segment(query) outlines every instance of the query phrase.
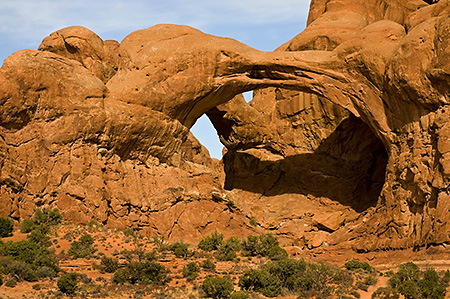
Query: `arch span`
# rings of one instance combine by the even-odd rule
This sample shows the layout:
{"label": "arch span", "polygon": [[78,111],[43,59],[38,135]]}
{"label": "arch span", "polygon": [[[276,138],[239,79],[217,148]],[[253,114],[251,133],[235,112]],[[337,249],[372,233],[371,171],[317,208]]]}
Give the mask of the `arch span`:
{"label": "arch span", "polygon": [[113,98],[117,98],[128,103],[139,104],[162,112],[190,128],[199,117],[214,107],[230,100],[237,95],[248,91],[271,87],[295,90],[317,94],[348,110],[368,124],[379,138],[384,140],[388,129],[383,111],[383,107],[378,90],[368,82],[354,79],[348,73],[338,57],[330,52],[319,51],[289,52],[261,52],[231,39],[216,37],[186,26],[168,25],[159,25],[147,29],[134,32],[124,39],[120,46],[122,61],[116,74],[107,84]]}

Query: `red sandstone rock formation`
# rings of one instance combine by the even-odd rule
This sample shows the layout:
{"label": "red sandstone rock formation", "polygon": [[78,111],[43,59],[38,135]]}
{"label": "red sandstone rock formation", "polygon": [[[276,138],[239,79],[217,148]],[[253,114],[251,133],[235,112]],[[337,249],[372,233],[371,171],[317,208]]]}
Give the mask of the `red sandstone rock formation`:
{"label": "red sandstone rock formation", "polygon": [[[357,3],[345,0],[312,1],[307,30],[272,53],[260,52],[233,40],[208,35],[187,26],[159,25],[132,33],[121,42],[105,41],[84,27],[68,27],[46,37],[38,49],[18,51],[6,59],[0,72],[0,213],[19,219],[30,215],[36,206],[56,206],[69,219],[82,223],[93,219],[111,226],[137,228],[150,235],[157,234],[173,240],[193,241],[216,228],[229,235],[243,235],[269,229],[292,242],[312,248],[324,244],[350,246],[358,250],[413,247],[449,242],[449,141],[450,50],[447,40],[450,35],[450,2],[442,0],[431,5],[423,1],[373,0]],[[206,151],[188,130],[204,112],[209,116],[227,150],[222,162],[210,158]],[[255,98],[248,105],[239,94],[255,89]],[[257,227],[250,225],[249,218],[256,220]]]}

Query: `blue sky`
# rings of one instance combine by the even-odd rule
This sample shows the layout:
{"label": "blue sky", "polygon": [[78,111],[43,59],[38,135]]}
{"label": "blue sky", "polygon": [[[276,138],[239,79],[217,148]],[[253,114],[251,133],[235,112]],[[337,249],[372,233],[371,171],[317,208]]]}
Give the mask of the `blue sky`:
{"label": "blue sky", "polygon": [[[36,49],[44,37],[61,28],[74,25],[82,25],[94,31],[104,40],[111,39],[120,41],[127,35],[136,30],[149,27],[156,24],[165,23],[188,25],[214,35],[234,38],[250,46],[263,51],[272,51],[305,29],[310,0],[200,0],[183,1],[179,0],[105,0],[38,0],[0,0],[0,62],[15,51],[22,49]],[[206,117],[202,117],[192,129],[193,134],[208,148],[212,157],[221,158],[222,146],[218,141],[217,136]]]}

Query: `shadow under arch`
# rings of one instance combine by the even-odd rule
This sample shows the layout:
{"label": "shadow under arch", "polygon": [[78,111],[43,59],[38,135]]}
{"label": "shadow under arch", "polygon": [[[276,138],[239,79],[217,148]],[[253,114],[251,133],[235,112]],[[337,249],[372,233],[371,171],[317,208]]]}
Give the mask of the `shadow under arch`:
{"label": "shadow under arch", "polygon": [[[313,151],[301,154],[284,156],[280,155],[278,159],[265,159],[255,153],[255,149],[260,152],[267,151],[267,156],[272,154],[261,145],[249,143],[246,147],[229,148],[223,159],[224,168],[226,176],[224,188],[228,190],[239,189],[261,194],[265,196],[274,196],[282,194],[296,194],[309,195],[328,198],[343,205],[348,206],[357,212],[361,212],[377,204],[378,199],[385,181],[386,166],[388,161],[388,155],[383,144],[367,124],[350,112],[348,117],[344,119],[326,139],[322,140],[318,147]],[[222,138],[228,138],[232,133],[233,122],[225,118],[225,112],[216,110],[207,114]]]}

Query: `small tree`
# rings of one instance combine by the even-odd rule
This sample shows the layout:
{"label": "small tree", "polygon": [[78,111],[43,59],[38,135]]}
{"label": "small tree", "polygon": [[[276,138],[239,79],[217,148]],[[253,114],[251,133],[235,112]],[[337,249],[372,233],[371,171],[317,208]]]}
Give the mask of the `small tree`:
{"label": "small tree", "polygon": [[189,245],[185,243],[181,242],[176,242],[171,245],[170,244],[170,249],[174,254],[177,258],[186,258],[189,254]]}
{"label": "small tree", "polygon": [[117,259],[104,256],[101,259],[101,264],[104,271],[108,273],[114,273],[118,268],[118,261]]}
{"label": "small tree", "polygon": [[203,237],[201,241],[199,242],[198,247],[200,249],[204,251],[209,252],[215,250],[216,250],[222,245],[223,241],[223,234],[220,233],[216,231],[209,236]]}
{"label": "small tree", "polygon": [[211,297],[215,299],[229,298],[234,290],[234,286],[232,281],[228,278],[224,277],[207,277],[204,281],[200,288],[205,292],[206,296]]}
{"label": "small tree", "polygon": [[237,257],[237,256],[236,252],[240,250],[241,250],[241,243],[239,239],[235,237],[231,237],[231,238],[221,245],[219,247],[217,251],[218,259],[222,261],[231,261]]}
{"label": "small tree", "polygon": [[72,256],[76,259],[79,258],[85,258],[90,256],[95,252],[95,248],[93,246],[94,241],[91,235],[87,234],[85,234],[78,240],[80,241],[73,241],[69,250],[68,249],[68,254]]}
{"label": "small tree", "polygon": [[202,264],[202,268],[206,271],[213,272],[215,272],[216,266],[210,259],[205,259],[207,260],[204,260]]}
{"label": "small tree", "polygon": [[193,280],[197,278],[199,275],[200,268],[198,264],[195,262],[191,262],[184,266],[182,272],[183,276],[189,280]]}
{"label": "small tree", "polygon": [[14,228],[14,223],[12,219],[10,218],[8,218],[0,217],[0,237],[7,237],[12,236],[13,226]]}
{"label": "small tree", "polygon": [[75,294],[77,287],[77,281],[78,275],[75,273],[68,273],[63,275],[57,280],[57,285],[61,292],[68,295],[72,295]]}

